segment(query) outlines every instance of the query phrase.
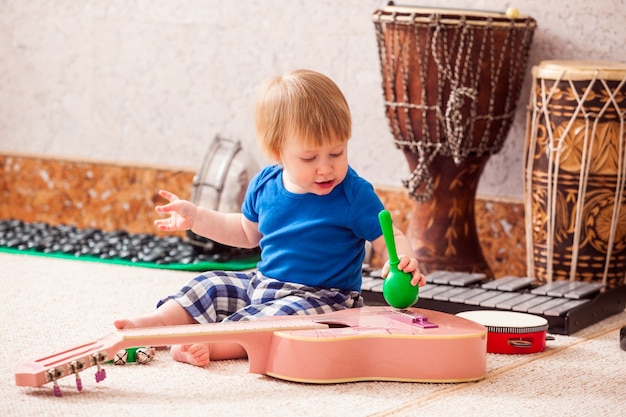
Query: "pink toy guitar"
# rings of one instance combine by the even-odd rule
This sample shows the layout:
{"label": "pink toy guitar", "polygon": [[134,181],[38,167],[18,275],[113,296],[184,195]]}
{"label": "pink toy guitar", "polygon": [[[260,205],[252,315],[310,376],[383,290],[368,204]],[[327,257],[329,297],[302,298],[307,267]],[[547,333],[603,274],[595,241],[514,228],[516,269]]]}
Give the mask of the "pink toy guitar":
{"label": "pink toy guitar", "polygon": [[82,385],[79,373],[89,367],[97,366],[96,382],[103,380],[106,375],[102,365],[111,359],[119,349],[149,345],[157,346],[179,344],[218,342],[236,342],[244,347],[248,355],[250,372],[292,381],[311,383],[332,383],[373,380],[428,382],[462,382],[482,379],[486,373],[487,329],[478,323],[446,313],[414,308],[399,310],[388,307],[364,307],[313,316],[285,316],[266,318],[248,322],[224,323],[118,330],[100,339],[22,364],[17,369],[15,375],[16,385],[36,387],[52,382],[56,396],[62,395],[57,381],[66,376],[75,375],[79,391]]}

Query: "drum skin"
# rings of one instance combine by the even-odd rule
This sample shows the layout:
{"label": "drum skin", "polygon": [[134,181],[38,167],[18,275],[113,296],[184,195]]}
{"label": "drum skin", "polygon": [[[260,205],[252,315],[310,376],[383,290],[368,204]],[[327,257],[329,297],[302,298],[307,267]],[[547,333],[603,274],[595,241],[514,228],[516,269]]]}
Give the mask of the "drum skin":
{"label": "drum skin", "polygon": [[626,269],[626,200],[624,193],[626,182],[626,64],[582,61],[544,61],[533,68],[533,83],[529,106],[525,158],[525,177],[526,233],[529,275],[541,282],[560,280],[599,282],[611,288],[624,284]]}
{"label": "drum skin", "polygon": [[373,16],[377,37],[386,114],[395,144],[405,155],[411,175],[404,184],[413,200],[407,233],[424,272],[445,270],[477,272],[493,275],[482,253],[476,230],[474,208],[476,191],[481,174],[490,156],[500,150],[511,126],[525,72],[529,49],[536,24],[531,17],[508,18],[505,14],[459,10],[388,6],[376,11]]}

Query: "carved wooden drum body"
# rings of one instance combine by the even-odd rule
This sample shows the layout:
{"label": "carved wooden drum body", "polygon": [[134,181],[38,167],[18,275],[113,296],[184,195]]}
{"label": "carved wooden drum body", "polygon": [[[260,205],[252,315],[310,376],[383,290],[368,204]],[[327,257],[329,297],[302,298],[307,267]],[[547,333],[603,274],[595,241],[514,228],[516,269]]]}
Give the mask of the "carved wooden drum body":
{"label": "carved wooden drum body", "polygon": [[404,183],[414,201],[407,232],[424,272],[447,270],[492,273],[483,256],[478,239],[474,215],[475,194],[481,174],[490,156],[500,150],[511,126],[526,68],[528,53],[536,23],[531,17],[508,18],[504,13],[496,13],[389,6],[376,11],[373,16],[376,31],[382,75],[386,115],[389,121],[395,144],[406,156],[411,175]]}
{"label": "carved wooden drum body", "polygon": [[623,284],[626,270],[626,200],[624,193],[626,182],[626,64],[601,62],[567,61],[545,61],[533,68],[533,84],[528,112],[525,171],[526,236],[528,259],[528,274],[543,282],[561,279],[600,282],[610,287]]}

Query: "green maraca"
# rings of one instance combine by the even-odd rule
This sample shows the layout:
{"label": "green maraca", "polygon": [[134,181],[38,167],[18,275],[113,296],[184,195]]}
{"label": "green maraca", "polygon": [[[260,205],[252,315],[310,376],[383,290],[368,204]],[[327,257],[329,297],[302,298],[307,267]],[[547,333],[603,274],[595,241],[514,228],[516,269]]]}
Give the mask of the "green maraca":
{"label": "green maraca", "polygon": [[392,222],[390,213],[386,210],[382,210],[378,215],[389,256],[389,271],[383,282],[383,294],[384,298],[390,306],[401,309],[409,307],[416,303],[418,296],[418,287],[410,284],[412,275],[398,269],[399,260],[396,249]]}

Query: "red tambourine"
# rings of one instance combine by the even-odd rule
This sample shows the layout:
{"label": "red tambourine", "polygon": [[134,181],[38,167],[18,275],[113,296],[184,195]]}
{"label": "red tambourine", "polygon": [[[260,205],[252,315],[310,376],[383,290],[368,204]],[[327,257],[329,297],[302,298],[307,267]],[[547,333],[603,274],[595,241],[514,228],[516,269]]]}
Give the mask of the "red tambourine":
{"label": "red tambourine", "polygon": [[479,323],[486,327],[488,331],[487,342],[487,353],[512,354],[519,354],[536,353],[545,350],[548,325],[547,320],[542,317],[525,313],[494,310],[478,310],[458,313],[457,316]]}

